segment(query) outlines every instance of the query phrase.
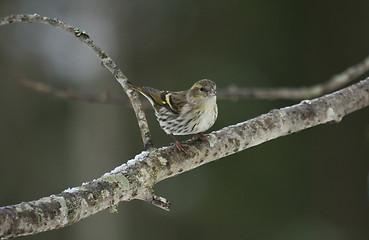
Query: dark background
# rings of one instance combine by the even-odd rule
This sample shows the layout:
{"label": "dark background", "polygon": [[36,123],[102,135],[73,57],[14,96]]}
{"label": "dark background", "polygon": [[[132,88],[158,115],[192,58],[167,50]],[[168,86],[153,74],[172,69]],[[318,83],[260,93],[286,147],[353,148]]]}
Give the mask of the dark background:
{"label": "dark background", "polygon": [[[117,63],[130,80],[138,85],[146,85],[161,89],[180,90],[188,88],[197,80],[208,78],[216,82],[219,89],[233,85],[246,87],[308,86],[323,82],[369,55],[369,1],[257,1],[174,0],[96,1],[21,1],[1,0],[0,5],[0,17],[16,13],[36,13],[57,18],[85,30]],[[339,124],[327,124],[274,140],[162,182],[155,186],[156,193],[172,201],[172,211],[166,212],[141,201],[121,202],[115,215],[105,211],[66,228],[23,238],[28,239],[292,239],[339,240],[368,239],[369,231],[368,206],[369,108],[347,115]],[[102,66],[93,52],[68,33],[42,24],[11,24],[0,28],[0,206],[38,199],[94,179],[132,158],[143,150],[138,127],[132,109],[116,106],[92,104],[61,100],[23,87],[12,76],[12,72],[18,72],[36,80],[78,92],[100,94],[107,90],[114,96],[124,95],[120,86],[109,72]],[[219,116],[211,131],[255,117],[270,110],[297,103],[292,101],[241,100],[237,102],[218,100]],[[158,127],[152,110],[147,110],[147,115],[156,147],[167,145],[173,140]]]}

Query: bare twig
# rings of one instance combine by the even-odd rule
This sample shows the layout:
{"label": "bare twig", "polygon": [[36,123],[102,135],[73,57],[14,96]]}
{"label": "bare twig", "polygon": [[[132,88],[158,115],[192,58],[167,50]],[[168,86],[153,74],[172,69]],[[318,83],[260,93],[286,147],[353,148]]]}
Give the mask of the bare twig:
{"label": "bare twig", "polygon": [[[231,86],[225,89],[218,90],[217,97],[219,99],[229,99],[233,100],[244,99],[264,99],[268,100],[283,99],[298,100],[309,99],[320,96],[326,93],[337,90],[355,79],[369,70],[369,56],[359,63],[350,67],[341,73],[334,76],[326,82],[308,87],[292,88],[240,88],[235,86]],[[131,106],[126,98],[118,97],[114,97],[104,94],[99,95],[87,94],[81,94],[69,91],[58,89],[47,84],[32,80],[18,73],[14,75],[18,80],[26,86],[34,90],[53,95],[53,96],[69,100],[83,101],[91,103],[95,103],[119,105],[127,107]]]}
{"label": "bare twig", "polygon": [[333,121],[338,122],[346,115],[369,105],[369,78],[360,82],[328,95],[308,101],[303,101],[298,104],[273,111],[250,120],[218,130],[207,135],[208,142],[193,139],[186,142],[189,146],[186,154],[177,150],[174,146],[161,148],[143,152],[131,160],[99,178],[75,188],[65,190],[61,193],[30,202],[25,202],[15,205],[0,208],[0,237],[7,238],[24,235],[28,235],[63,227],[74,223],[107,208],[116,206],[119,202],[140,199],[165,209],[169,209],[170,204],[166,199],[154,195],[152,189],[155,184],[161,181],[198,167],[202,165],[260,144],[264,142],[318,125]]}
{"label": "bare twig", "polygon": [[109,104],[122,106],[125,107],[132,107],[132,106],[127,98],[117,97],[111,96],[108,92],[98,95],[88,94],[76,93],[70,90],[65,90],[59,89],[51,85],[29,79],[29,78],[24,76],[19,73],[13,73],[15,79],[19,81],[23,85],[27,87],[36,91],[48,94],[55,97],[67,100],[79,101],[91,103]]}
{"label": "bare twig", "polygon": [[253,98],[260,99],[265,99],[269,100],[282,99],[298,100],[309,99],[320,96],[326,93],[334,91],[340,88],[354,80],[369,70],[369,57],[366,57],[364,60],[355,65],[350,67],[341,73],[334,76],[326,82],[318,84],[309,87],[287,88],[289,87],[281,88],[240,88],[233,86],[220,90],[217,95],[221,99],[232,99],[232,100]]}
{"label": "bare twig", "polygon": [[230,99],[234,100],[241,99],[248,99],[252,98],[259,99],[265,99],[270,100],[281,99],[298,100],[309,99],[320,96],[326,93],[334,91],[342,87],[356,79],[363,74],[369,70],[369,57],[366,57],[365,59],[357,64],[350,67],[341,73],[334,76],[326,82],[307,87],[289,88],[290,87],[276,88],[240,88],[233,86],[218,91],[217,97],[221,99]]}
{"label": "bare twig", "polygon": [[145,149],[152,147],[152,142],[149,129],[145,115],[142,109],[141,103],[136,92],[131,89],[127,83],[127,77],[123,73],[117,66],[113,60],[99,47],[98,47],[86,32],[78,28],[69,25],[55,18],[51,18],[42,16],[38,14],[19,14],[5,17],[0,19],[0,26],[12,23],[35,23],[33,22],[48,24],[53,27],[62,29],[74,35],[78,39],[92,49],[97,55],[100,59],[103,66],[107,68],[114,76],[121,85],[129,98],[136,115],[137,120],[141,131],[141,134]]}

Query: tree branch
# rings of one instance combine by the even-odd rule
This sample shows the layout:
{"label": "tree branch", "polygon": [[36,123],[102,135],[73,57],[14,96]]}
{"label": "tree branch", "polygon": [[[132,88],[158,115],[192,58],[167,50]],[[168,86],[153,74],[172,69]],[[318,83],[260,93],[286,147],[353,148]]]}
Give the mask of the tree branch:
{"label": "tree branch", "polygon": [[38,14],[20,14],[18,15],[13,15],[5,17],[0,19],[0,26],[16,22],[21,23],[34,23],[34,22],[47,24],[53,27],[61,29],[66,31],[74,35],[74,36],[93,50],[101,60],[103,66],[107,68],[114,76],[119,83],[120,83],[128,97],[135,112],[145,149],[147,149],[153,146],[149,129],[148,124],[137,93],[131,89],[127,83],[127,77],[123,73],[117,66],[113,60],[99,47],[98,47],[86,32],[78,28],[69,25],[55,18],[51,18],[42,16]]}
{"label": "tree branch", "polygon": [[[92,103],[106,104],[117,105],[125,107],[132,107],[132,106],[127,98],[111,96],[107,91],[99,95],[77,93],[68,89],[67,90],[59,89],[51,85],[43,83],[39,81],[35,81],[19,73],[15,72],[13,74],[15,79],[21,83],[22,85],[27,87],[38,92],[45,93],[57,98],[60,98],[66,100],[78,101]],[[150,105],[143,103],[144,108]]]}
{"label": "tree branch", "polygon": [[[297,100],[310,99],[336,90],[351,82],[361,75],[368,71],[369,71],[369,56],[362,61],[348,68],[341,73],[334,76],[326,82],[307,87],[291,88],[286,87],[282,88],[240,88],[235,86],[231,86],[225,89],[219,89],[217,92],[217,99],[229,99],[233,100],[244,99],[264,99],[269,100],[282,99]],[[114,97],[105,93],[100,95],[86,94],[82,94],[67,90],[62,90],[41,82],[32,80],[16,72],[13,76],[24,85],[34,90],[52,95],[52,96],[68,100],[81,101],[92,103],[108,104],[119,105],[127,107],[131,106],[126,98]],[[146,104],[145,106],[150,106]]]}
{"label": "tree branch", "polygon": [[189,146],[187,154],[177,151],[175,147],[164,147],[143,152],[119,167],[97,179],[74,188],[65,190],[61,193],[30,202],[25,202],[15,205],[0,208],[0,237],[6,238],[37,233],[67,226],[107,208],[116,206],[119,202],[140,199],[165,209],[169,209],[170,204],[166,199],[154,195],[152,189],[155,184],[161,181],[198,167],[205,164],[276,138],[300,131],[311,127],[333,121],[338,122],[346,115],[369,105],[369,77],[367,79],[334,93],[311,100],[307,100],[295,105],[277,110],[273,110],[268,113],[247,121],[215,131],[207,135],[208,143],[196,139],[192,139],[186,142]]}
{"label": "tree branch", "polygon": [[280,88],[238,88],[234,86],[218,91],[217,96],[221,99],[231,99],[235,100],[240,99],[247,99],[251,98],[271,100],[282,99],[296,100],[311,99],[336,90],[342,87],[356,79],[363,74],[369,70],[369,56],[362,61],[348,68],[341,73],[334,76],[326,82],[307,87],[290,88],[286,87]]}

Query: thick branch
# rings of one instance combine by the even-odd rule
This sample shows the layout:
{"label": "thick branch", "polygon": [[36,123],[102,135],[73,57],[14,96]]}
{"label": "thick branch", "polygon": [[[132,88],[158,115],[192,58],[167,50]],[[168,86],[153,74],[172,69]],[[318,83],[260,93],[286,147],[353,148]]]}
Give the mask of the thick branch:
{"label": "thick branch", "polygon": [[175,147],[165,147],[143,152],[131,160],[99,178],[76,188],[66,190],[62,193],[30,202],[0,208],[0,237],[6,238],[32,234],[53,229],[64,227],[121,202],[136,199],[140,199],[166,209],[170,206],[169,202],[163,198],[153,195],[152,188],[155,184],[163,180],[198,167],[205,164],[276,138],[296,132],[321,124],[333,121],[339,122],[345,115],[368,106],[369,102],[369,78],[356,84],[336,92],[310,101],[306,100],[296,105],[276,110],[250,120],[215,131],[207,135],[209,143],[195,139],[187,141],[189,147],[187,155],[177,151]]}
{"label": "thick branch", "polygon": [[35,23],[33,22],[49,24],[53,27],[62,29],[72,34],[82,42],[92,49],[97,55],[100,59],[103,66],[107,68],[114,76],[121,85],[129,98],[136,115],[137,120],[140,128],[143,141],[145,149],[152,147],[152,143],[148,125],[144,112],[142,109],[141,103],[136,92],[130,89],[129,85],[127,83],[127,77],[123,73],[117,66],[113,60],[99,47],[98,47],[86,32],[80,29],[71,26],[55,18],[50,18],[46,17],[36,14],[21,14],[17,15],[13,15],[5,17],[0,19],[0,26],[16,22],[21,23]]}

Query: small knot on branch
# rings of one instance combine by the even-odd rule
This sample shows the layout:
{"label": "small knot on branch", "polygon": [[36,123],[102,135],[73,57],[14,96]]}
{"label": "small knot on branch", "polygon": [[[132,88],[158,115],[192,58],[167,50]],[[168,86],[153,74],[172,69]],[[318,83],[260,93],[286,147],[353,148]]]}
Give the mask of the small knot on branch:
{"label": "small knot on branch", "polygon": [[171,204],[170,201],[163,197],[155,195],[153,192],[153,191],[150,187],[143,196],[138,199],[140,199],[145,201],[167,211],[170,211]]}

